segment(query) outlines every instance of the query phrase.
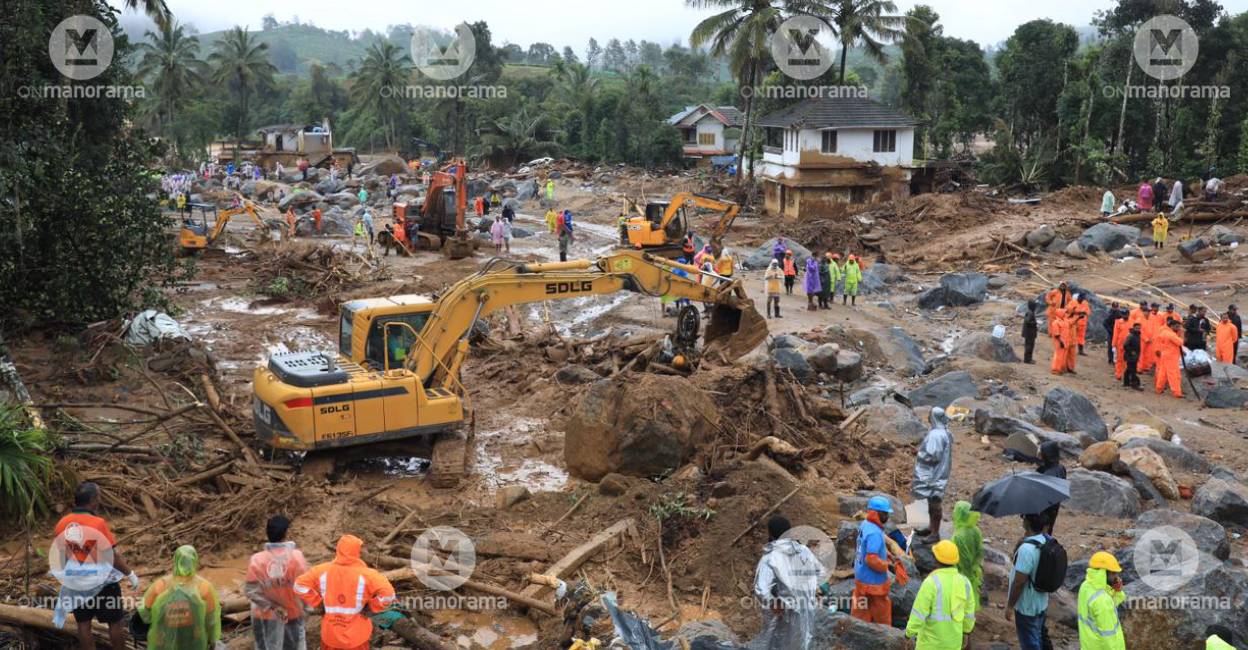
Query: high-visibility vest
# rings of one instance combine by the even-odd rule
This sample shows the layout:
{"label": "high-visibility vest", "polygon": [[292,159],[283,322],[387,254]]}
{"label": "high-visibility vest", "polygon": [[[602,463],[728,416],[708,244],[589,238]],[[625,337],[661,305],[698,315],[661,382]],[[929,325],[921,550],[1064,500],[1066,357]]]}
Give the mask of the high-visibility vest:
{"label": "high-visibility vest", "polygon": [[962,647],[963,635],[971,632],[975,624],[974,608],[971,600],[973,592],[969,580],[958,572],[956,567],[950,566],[935,570],[923,581],[906,625],[906,636],[917,639],[916,650],[958,650]]}
{"label": "high-visibility vest", "polygon": [[321,629],[321,637],[324,644],[336,648],[355,648],[368,642],[372,632],[372,622],[364,612],[366,606],[374,612],[382,612],[396,600],[395,592],[387,579],[375,570],[370,568],[359,559],[361,541],[347,534],[339,541],[337,556],[333,562],[317,565],[296,580],[294,590],[301,600],[313,607],[323,603],[324,607]]}
{"label": "high-visibility vest", "polygon": [[1109,588],[1106,581],[1105,570],[1088,568],[1085,581],[1081,584],[1078,596],[1077,614],[1080,646],[1081,650],[1125,650],[1125,640],[1117,614],[1116,607],[1125,600],[1125,594]]}

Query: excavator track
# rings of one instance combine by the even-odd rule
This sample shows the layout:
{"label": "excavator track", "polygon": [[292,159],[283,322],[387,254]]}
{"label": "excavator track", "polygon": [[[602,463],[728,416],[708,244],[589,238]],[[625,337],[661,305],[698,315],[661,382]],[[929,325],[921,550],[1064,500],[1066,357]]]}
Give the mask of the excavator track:
{"label": "excavator track", "polygon": [[439,434],[433,442],[429,478],[431,485],[436,488],[456,488],[467,475],[468,459],[470,448],[469,442],[462,432],[456,431],[450,431]]}

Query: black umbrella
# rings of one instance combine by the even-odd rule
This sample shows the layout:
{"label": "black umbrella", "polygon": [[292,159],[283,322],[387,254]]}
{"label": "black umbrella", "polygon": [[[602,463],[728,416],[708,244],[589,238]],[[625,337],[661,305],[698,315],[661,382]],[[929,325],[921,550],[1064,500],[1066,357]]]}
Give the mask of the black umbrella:
{"label": "black umbrella", "polygon": [[1009,475],[984,486],[972,499],[972,508],[976,511],[995,517],[1014,515],[1037,514],[1054,505],[1070,498],[1069,480],[1029,471]]}

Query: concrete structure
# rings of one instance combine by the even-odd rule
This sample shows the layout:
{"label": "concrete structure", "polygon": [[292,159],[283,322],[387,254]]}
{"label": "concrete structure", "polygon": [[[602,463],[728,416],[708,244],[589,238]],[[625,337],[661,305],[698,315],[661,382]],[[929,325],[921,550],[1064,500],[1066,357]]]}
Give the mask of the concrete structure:
{"label": "concrete structure", "polygon": [[667,121],[680,131],[682,138],[682,151],[685,158],[697,161],[699,165],[710,164],[711,158],[721,156],[736,156],[740,135],[744,122],[744,116],[737,108],[730,106],[713,107],[702,103],[702,105],[687,107]]}
{"label": "concrete structure", "polygon": [[891,200],[908,196],[913,163],[914,132],[918,122],[868,98],[850,97],[809,99],[758,119],[765,135],[762,160],[757,169],[764,183],[764,208],[767,213],[797,218],[805,214],[825,214],[845,205]]}

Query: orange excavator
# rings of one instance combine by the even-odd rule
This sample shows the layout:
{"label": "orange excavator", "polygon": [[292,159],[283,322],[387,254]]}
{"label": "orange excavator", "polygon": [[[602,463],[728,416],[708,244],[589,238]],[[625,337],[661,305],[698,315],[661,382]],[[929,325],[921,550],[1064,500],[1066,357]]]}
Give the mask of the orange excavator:
{"label": "orange excavator", "polygon": [[432,173],[423,204],[420,208],[418,219],[413,223],[413,215],[409,215],[407,203],[395,203],[393,207],[393,223],[390,230],[382,232],[379,237],[387,253],[392,247],[396,253],[411,255],[416,249],[441,250],[451,259],[461,259],[473,256],[477,243],[468,232],[465,220],[467,201],[467,192],[465,186],[467,167],[462,158],[456,158],[451,163]]}

